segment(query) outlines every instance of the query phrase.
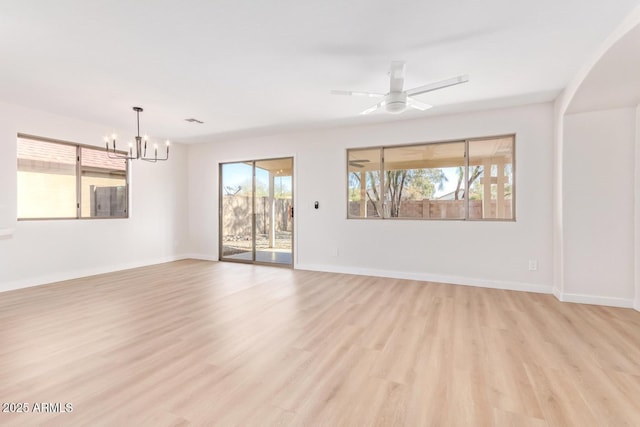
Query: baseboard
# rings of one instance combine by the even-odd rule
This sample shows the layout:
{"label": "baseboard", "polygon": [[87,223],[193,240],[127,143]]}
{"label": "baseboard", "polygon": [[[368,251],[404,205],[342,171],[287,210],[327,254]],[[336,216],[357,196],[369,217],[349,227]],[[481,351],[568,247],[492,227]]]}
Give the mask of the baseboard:
{"label": "baseboard", "polygon": [[[579,294],[562,293],[556,288],[550,286],[517,282],[473,278],[460,276],[436,275],[426,273],[346,267],[329,265],[297,264],[295,268],[301,270],[317,271],[382,277],[423,281],[508,290],[552,294],[561,301],[567,302],[627,308],[633,308],[640,312],[640,300]],[[0,292],[36,286],[90,276],[186,259],[194,259],[210,261],[217,261],[217,258],[210,255],[190,253],[159,258],[143,261],[86,269],[54,274],[5,283],[0,285]]]}
{"label": "baseboard", "polygon": [[637,296],[635,303],[634,304],[634,308],[635,310],[640,312],[640,300]]}
{"label": "baseboard", "polygon": [[171,256],[158,258],[141,261],[115,265],[98,267],[89,269],[83,269],[66,272],[57,273],[5,283],[0,283],[0,292],[26,288],[85,277],[142,267],[180,260],[190,258],[190,256],[184,255],[175,255]]}
{"label": "baseboard", "polygon": [[507,281],[480,279],[460,276],[436,275],[425,273],[370,269],[328,265],[298,264],[294,268],[304,270],[328,272],[371,276],[434,282],[497,289],[551,294],[552,292],[552,286]]}
{"label": "baseboard", "polygon": [[567,302],[585,304],[607,306],[625,308],[633,308],[634,304],[632,299],[599,296],[567,293],[562,293],[559,300],[563,302]]}
{"label": "baseboard", "polygon": [[208,261],[217,261],[219,260],[217,256],[215,256],[204,254],[189,253],[191,254],[185,254],[182,259],[192,259]]}

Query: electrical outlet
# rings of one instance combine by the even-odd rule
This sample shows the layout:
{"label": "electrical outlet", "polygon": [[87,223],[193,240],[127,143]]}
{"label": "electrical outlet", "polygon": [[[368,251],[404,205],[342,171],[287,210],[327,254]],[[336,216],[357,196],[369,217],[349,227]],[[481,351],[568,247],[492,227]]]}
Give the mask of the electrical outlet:
{"label": "electrical outlet", "polygon": [[336,257],[339,256],[339,249],[337,248],[333,248],[332,252],[332,256]]}
{"label": "electrical outlet", "polygon": [[529,260],[528,263],[528,267],[529,271],[536,271],[538,268],[538,264],[537,260]]}

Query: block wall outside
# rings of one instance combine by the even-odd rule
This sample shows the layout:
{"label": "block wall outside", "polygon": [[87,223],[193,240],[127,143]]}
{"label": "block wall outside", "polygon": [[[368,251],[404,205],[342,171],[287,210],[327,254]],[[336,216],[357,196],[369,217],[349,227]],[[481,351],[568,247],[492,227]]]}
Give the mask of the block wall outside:
{"label": "block wall outside", "polygon": [[[223,199],[223,236],[244,236],[251,235],[251,215],[252,211],[251,206],[251,198],[248,196],[237,196],[225,195]],[[289,212],[291,205],[291,199],[274,199],[275,219],[275,227],[276,231],[292,231],[292,221],[289,216]],[[270,209],[268,197],[257,197],[255,201],[256,229],[256,234],[269,234]]]}

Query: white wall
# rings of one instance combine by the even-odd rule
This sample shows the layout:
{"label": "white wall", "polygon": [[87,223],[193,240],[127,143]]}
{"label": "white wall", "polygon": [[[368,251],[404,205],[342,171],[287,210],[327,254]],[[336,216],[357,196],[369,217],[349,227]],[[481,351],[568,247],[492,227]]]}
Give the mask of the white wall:
{"label": "white wall", "polygon": [[[218,259],[218,162],[286,156],[295,156],[296,268],[369,274],[551,292],[552,279],[552,173],[553,108],[550,103],[522,107],[356,127],[312,131],[189,146],[189,221],[192,256],[208,259]],[[355,220],[346,220],[346,148],[435,141],[504,134],[517,133],[516,150],[517,222],[498,222]],[[527,270],[530,259],[538,260],[539,270],[532,272]],[[320,210],[313,210],[314,200],[320,201]]]}
{"label": "white wall", "polygon": [[563,300],[631,307],[634,295],[634,194],[635,108],[627,108],[568,115],[564,119],[563,187],[564,279]]}
{"label": "white wall", "polygon": [[[640,132],[640,116],[631,124],[628,111],[605,111],[580,114],[574,117],[565,115],[576,95],[589,75],[610,49],[640,23],[640,6],[637,6],[604,41],[567,85],[555,103],[554,119],[556,131],[554,138],[554,160],[557,172],[555,182],[556,192],[554,238],[554,292],[560,300],[597,304],[629,307],[633,305],[640,312],[640,212]],[[581,158],[567,159],[568,154],[579,152],[583,136],[588,141],[586,146],[592,165],[595,150],[612,147],[612,154],[604,154],[602,161],[611,165],[615,160],[610,155],[622,152],[628,157],[613,175],[624,180],[619,185],[629,190],[629,161],[633,163],[631,175],[632,187],[626,197],[634,196],[635,201],[630,207],[628,201],[620,202],[622,220],[606,223],[588,210],[585,218],[576,213],[587,204],[586,196],[566,194],[575,191],[582,191],[575,182],[567,183],[562,180],[574,174]],[[584,284],[578,280],[587,276],[586,272],[594,270],[593,264],[589,264],[600,253],[604,253],[604,260],[595,259],[597,265],[609,269],[610,276],[597,282],[589,276]],[[597,171],[583,170],[585,181],[602,190],[602,182]],[[630,251],[617,257],[619,249],[613,246],[608,250],[596,246],[603,244],[621,244]],[[610,84],[614,86],[620,82],[617,76],[610,75],[611,82],[602,82],[603,88]],[[595,240],[590,240],[577,234],[586,231],[595,234]],[[634,151],[629,150],[629,134],[634,134]],[[609,219],[616,216],[612,211],[599,212]],[[609,237],[604,231],[612,228],[617,229]],[[581,239],[585,247],[578,247],[578,253],[573,252]],[[598,270],[598,277],[602,278],[605,270]],[[630,272],[636,287],[629,283]],[[574,206],[567,207],[566,202],[577,202]],[[566,122],[571,123],[573,127],[567,130]],[[571,240],[571,246],[566,245],[567,239]],[[634,241],[630,249],[629,238]],[[635,292],[635,305],[632,299]],[[631,223],[628,219],[631,211]],[[573,223],[578,216],[578,223]],[[568,254],[572,259],[566,260]]]}
{"label": "white wall", "polygon": [[562,101],[565,97],[563,92],[556,100],[554,104],[554,119],[553,123],[554,127],[553,162],[553,294],[560,300],[564,291],[564,257],[563,204],[563,146],[564,124],[564,113],[562,110]]}
{"label": "white wall", "polygon": [[635,297],[634,308],[640,312],[640,106],[637,106],[635,110],[636,111],[635,120],[635,153],[634,157],[635,161],[634,174],[634,194],[635,198],[634,213],[634,238],[635,242],[634,259],[634,269]]}
{"label": "white wall", "polygon": [[[105,125],[94,124],[30,109],[0,103],[0,214],[0,242],[0,291],[175,259],[187,246],[186,148],[176,143],[173,147],[170,162],[153,164],[135,161],[132,167],[131,189],[132,193],[131,216],[127,219],[87,220],[16,221],[16,136],[18,132],[87,144],[101,144],[101,138],[110,128]],[[135,128],[127,134],[135,135]],[[8,230],[12,230],[11,235],[6,235]]]}

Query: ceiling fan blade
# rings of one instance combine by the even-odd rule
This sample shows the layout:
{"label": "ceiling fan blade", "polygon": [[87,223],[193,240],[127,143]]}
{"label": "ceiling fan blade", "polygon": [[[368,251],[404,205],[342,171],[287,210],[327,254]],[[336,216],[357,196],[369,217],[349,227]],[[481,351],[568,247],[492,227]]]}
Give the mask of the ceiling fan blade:
{"label": "ceiling fan blade", "polygon": [[373,98],[380,97],[384,97],[385,95],[384,94],[374,93],[365,92],[351,91],[333,90],[332,89],[331,94],[336,95],[358,96],[375,97]]}
{"label": "ceiling fan blade", "polygon": [[390,77],[390,92],[402,92],[403,90],[405,74],[405,70],[406,64],[401,61],[392,61],[389,73]]}
{"label": "ceiling fan blade", "polygon": [[386,104],[384,100],[379,103],[361,112],[360,114],[364,115],[369,114],[375,111]]}
{"label": "ceiling fan blade", "polygon": [[428,109],[432,108],[432,105],[427,104],[409,97],[407,99],[407,105],[415,109],[422,111],[428,110]]}
{"label": "ceiling fan blade", "polygon": [[428,92],[433,91],[452,86],[468,82],[469,80],[468,75],[463,75],[455,77],[437,82],[417,87],[406,91],[407,96],[412,96],[417,95]]}

